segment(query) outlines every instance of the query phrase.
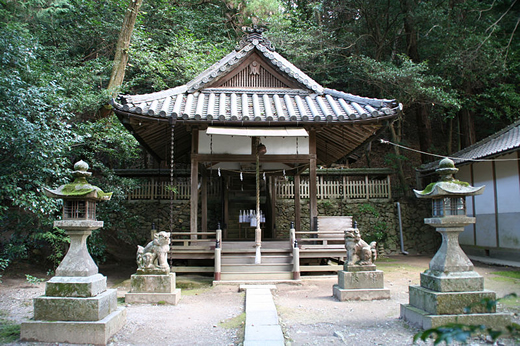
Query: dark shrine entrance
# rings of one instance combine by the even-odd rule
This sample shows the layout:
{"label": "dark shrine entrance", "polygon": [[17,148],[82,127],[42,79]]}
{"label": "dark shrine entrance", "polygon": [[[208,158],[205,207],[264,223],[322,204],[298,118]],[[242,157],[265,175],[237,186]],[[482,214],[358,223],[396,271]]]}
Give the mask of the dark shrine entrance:
{"label": "dark shrine entrance", "polygon": [[[254,231],[256,227],[256,189],[255,174],[242,174],[242,179],[238,176],[230,176],[228,189],[229,201],[228,219],[226,235],[228,239],[245,240],[254,240]],[[260,194],[261,226],[263,233],[263,238],[272,238],[272,231],[271,227],[267,228],[270,223],[271,215],[268,215],[269,207],[269,199],[266,192],[266,180],[260,179]]]}
{"label": "dark shrine entrance", "polygon": [[[241,172],[221,172],[221,177],[214,177],[208,184],[208,190],[213,190],[216,188],[211,184],[220,184],[220,193],[214,194],[210,193],[208,199],[208,221],[209,229],[216,229],[219,222],[223,231],[223,239],[235,241],[253,241],[255,237],[256,219],[256,181],[254,171],[245,171]],[[272,239],[274,234],[272,224],[272,211],[271,197],[267,187],[271,178],[262,176],[260,180],[260,189],[259,194],[260,200],[262,239]]]}

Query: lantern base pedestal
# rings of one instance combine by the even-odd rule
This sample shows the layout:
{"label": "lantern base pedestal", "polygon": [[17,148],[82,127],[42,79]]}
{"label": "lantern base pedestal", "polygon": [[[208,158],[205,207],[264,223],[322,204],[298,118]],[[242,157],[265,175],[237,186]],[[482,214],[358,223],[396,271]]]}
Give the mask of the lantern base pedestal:
{"label": "lantern base pedestal", "polygon": [[484,325],[495,330],[504,330],[507,326],[511,325],[511,314],[507,313],[490,313],[468,314],[435,315],[408,304],[401,304],[400,313],[400,317],[409,323],[425,330],[442,326],[452,323],[471,325]]}
{"label": "lantern base pedestal", "polygon": [[122,328],[126,321],[126,308],[120,307],[99,321],[30,321],[22,323],[20,339],[23,341],[37,342],[81,344],[85,344],[106,345],[110,337],[116,333]]}
{"label": "lantern base pedestal", "polygon": [[78,277],[56,276],[52,278],[46,283],[45,296],[54,297],[93,297],[98,295],[105,291],[107,287],[107,282],[106,277],[101,274],[97,274],[87,277]]}
{"label": "lantern base pedestal", "polygon": [[422,287],[435,291],[442,292],[457,292],[480,291],[484,290],[484,278],[474,271],[445,273],[437,273],[431,270],[427,270],[420,275],[420,282]]}
{"label": "lantern base pedestal", "polygon": [[505,313],[496,313],[495,305],[488,310],[486,305],[480,302],[490,300],[496,300],[496,296],[495,292],[486,290],[459,292],[440,292],[431,290],[421,286],[409,286],[409,304],[401,304],[401,312],[400,317],[409,323],[424,329],[436,328],[451,323],[458,323],[476,325],[482,324],[494,329],[505,329],[505,327],[511,325],[511,314]]}

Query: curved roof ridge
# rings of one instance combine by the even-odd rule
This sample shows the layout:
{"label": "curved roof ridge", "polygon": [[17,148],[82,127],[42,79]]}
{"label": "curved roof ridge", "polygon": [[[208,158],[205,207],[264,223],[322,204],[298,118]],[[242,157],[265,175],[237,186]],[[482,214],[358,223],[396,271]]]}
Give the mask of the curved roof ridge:
{"label": "curved roof ridge", "polygon": [[136,95],[120,95],[120,98],[128,103],[138,103],[150,101],[157,99],[160,99],[186,92],[187,90],[186,85],[182,85],[176,87],[156,92],[146,94]]}
{"label": "curved roof ridge", "polygon": [[[457,163],[460,163],[469,160],[476,159],[495,154],[512,149],[520,147],[520,119],[519,119],[501,130],[455,153],[451,156],[462,159]],[[489,148],[486,153],[483,149],[481,153],[475,153],[472,157],[470,153],[494,141],[496,142],[497,147]],[[508,137],[509,133],[511,133],[512,138]],[[469,152],[470,155],[466,156]]]}
{"label": "curved roof ridge", "polygon": [[381,99],[364,97],[336,90],[336,89],[325,88],[323,93],[336,97],[346,99],[353,102],[359,102],[357,103],[367,104],[378,107],[389,106],[397,106],[395,99]]}

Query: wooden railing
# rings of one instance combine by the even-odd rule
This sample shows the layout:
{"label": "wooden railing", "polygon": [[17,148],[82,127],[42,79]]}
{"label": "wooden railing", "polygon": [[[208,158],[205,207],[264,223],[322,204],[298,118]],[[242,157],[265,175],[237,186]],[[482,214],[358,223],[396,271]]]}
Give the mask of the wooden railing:
{"label": "wooden railing", "polygon": [[[150,179],[149,181],[143,181],[139,186],[128,193],[128,199],[133,200],[169,200],[171,197],[171,193],[172,189],[170,183],[165,181],[158,181],[154,179]],[[191,181],[187,178],[183,178],[181,179],[176,179],[173,186],[173,200],[189,200],[191,193]],[[220,185],[217,181],[212,184],[208,184],[208,194],[217,196],[220,192]]]}
{"label": "wooden railing", "polygon": [[[391,182],[389,174],[382,177],[381,175],[373,176],[368,174],[355,176],[345,175],[341,176],[333,175],[321,175],[317,177],[317,199],[325,199],[363,200],[378,199],[391,199]],[[169,182],[152,179],[144,182],[128,194],[130,200],[169,200],[171,197],[171,188]],[[280,199],[290,199],[294,198],[294,180],[279,178],[275,181],[276,197]],[[176,179],[173,188],[173,200],[190,200],[191,184],[188,178]],[[300,198],[310,198],[309,180],[308,177],[302,176],[300,183]],[[217,197],[220,193],[220,184],[216,178],[213,183],[208,183],[208,195]]]}
{"label": "wooden railing", "polygon": [[[387,175],[386,178],[372,178],[368,175],[363,176],[318,176],[317,181],[317,199],[324,199],[366,200],[375,199],[391,199],[391,186],[390,175]],[[290,199],[294,198],[294,181],[289,180],[279,179],[276,183],[276,192],[277,198],[284,199]],[[300,198],[309,198],[309,182],[308,178],[302,178],[300,184]]]}

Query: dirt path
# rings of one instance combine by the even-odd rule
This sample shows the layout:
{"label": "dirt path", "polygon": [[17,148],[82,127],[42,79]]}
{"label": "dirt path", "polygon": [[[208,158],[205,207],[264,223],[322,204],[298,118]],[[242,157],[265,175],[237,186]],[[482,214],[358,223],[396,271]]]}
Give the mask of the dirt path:
{"label": "dirt path", "polygon": [[[418,256],[399,256],[377,262],[378,269],[384,271],[386,288],[391,290],[391,300],[360,302],[340,302],[332,297],[332,286],[337,283],[337,277],[306,280],[300,285],[278,284],[274,298],[288,345],[411,345],[413,336],[418,330],[409,326],[399,319],[400,304],[408,303],[408,286],[419,284],[419,274],[428,268],[430,258]],[[228,345],[241,344],[244,315],[244,293],[239,293],[236,286],[211,286],[192,281],[187,277],[178,276],[178,286],[182,286],[182,298],[178,306],[158,305],[127,305],[127,323],[110,341],[110,345]],[[0,317],[19,323],[32,317],[32,298],[42,294],[45,284],[29,285],[22,277],[4,278],[0,288]],[[490,266],[475,263],[476,270],[485,277],[485,288],[495,291],[498,297],[514,292],[520,295],[520,280],[496,275],[496,271],[507,271],[513,268]],[[123,295],[128,286],[127,281],[131,273],[120,268],[103,268],[102,272],[108,277],[109,285],[119,287],[119,294]],[[520,323],[520,297],[505,304],[500,304],[497,310],[515,312],[514,323]],[[490,345],[484,340],[474,338],[471,345]],[[44,345],[35,343],[22,343],[18,341],[10,345]],[[515,345],[515,341],[504,339],[502,345]],[[200,286],[194,290],[186,287]]]}

